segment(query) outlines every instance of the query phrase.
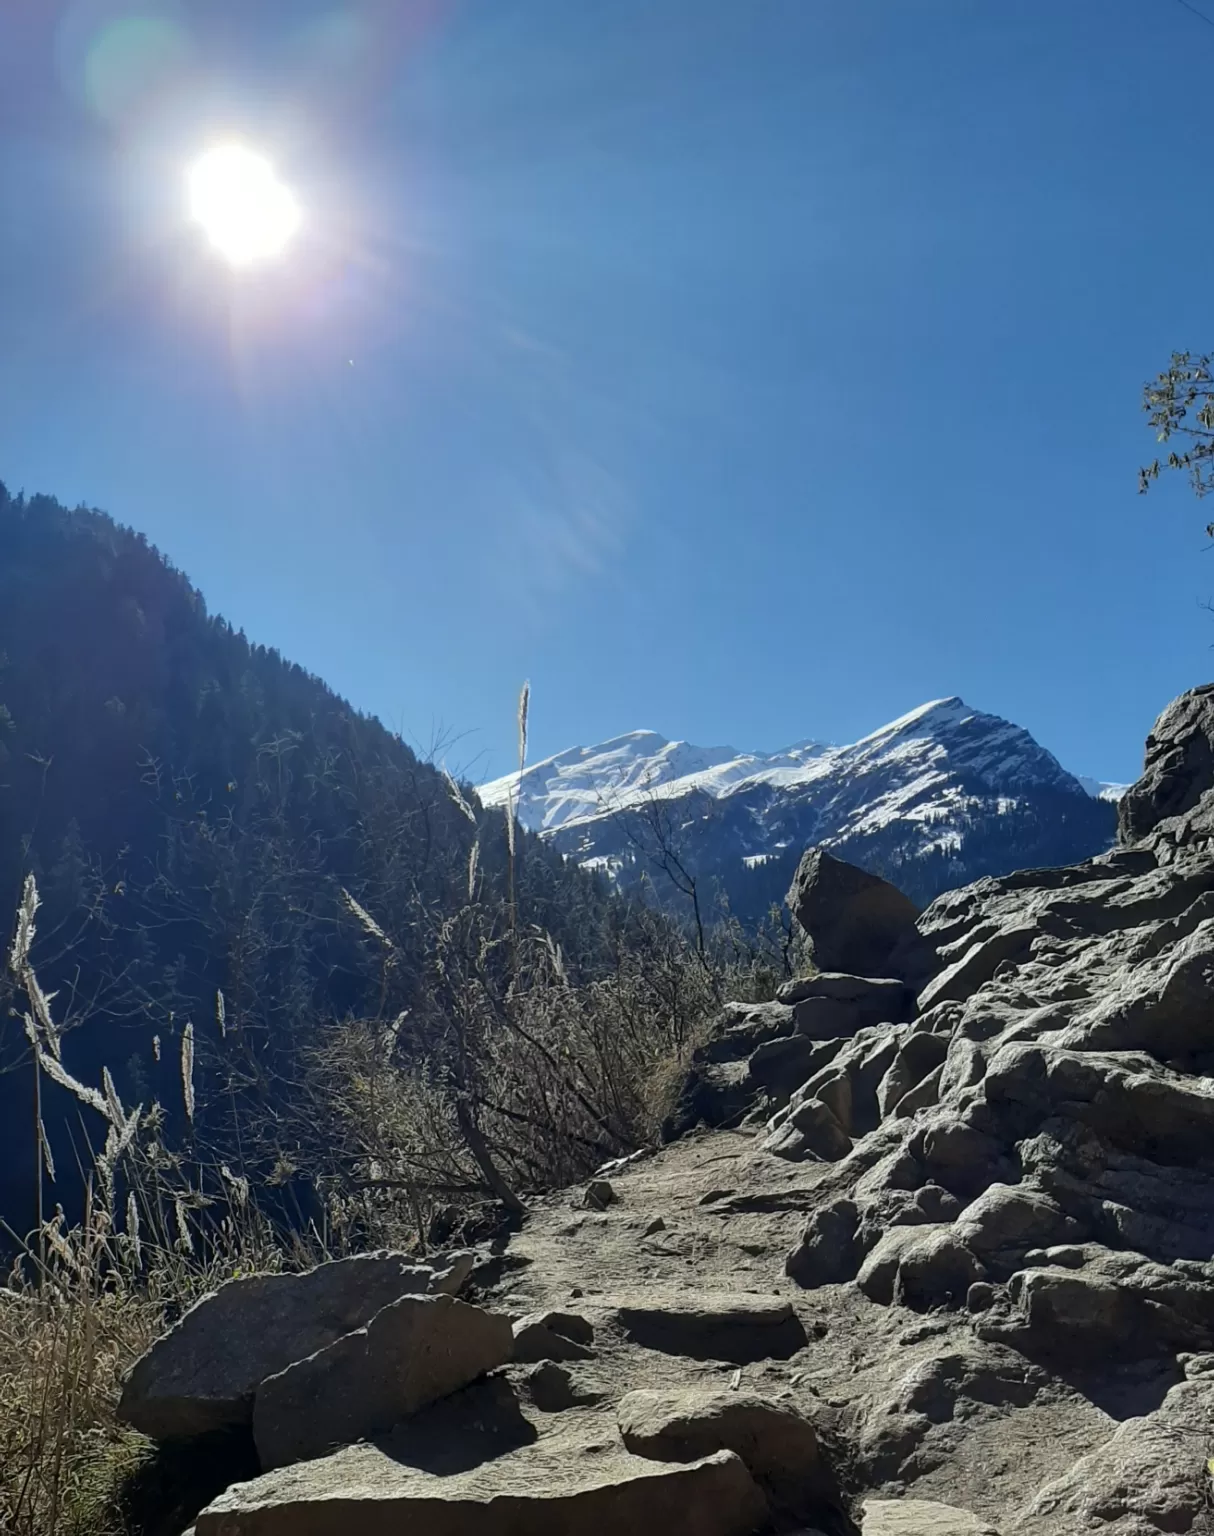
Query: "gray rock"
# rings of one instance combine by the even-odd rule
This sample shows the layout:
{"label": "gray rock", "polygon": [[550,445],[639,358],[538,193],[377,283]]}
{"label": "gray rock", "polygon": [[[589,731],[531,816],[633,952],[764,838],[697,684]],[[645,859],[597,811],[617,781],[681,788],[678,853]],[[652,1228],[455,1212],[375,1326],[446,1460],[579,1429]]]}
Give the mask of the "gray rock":
{"label": "gray rock", "polygon": [[786,1257],[785,1272],[800,1285],[809,1288],[846,1282],[856,1277],[862,1255],[858,1240],[859,1211],[855,1201],[845,1197],[819,1207],[810,1215],[800,1241]]}
{"label": "gray rock", "polygon": [[403,1294],[428,1294],[435,1282],[435,1271],[398,1253],[380,1253],[333,1261],[302,1274],[259,1275],[230,1281],[196,1303],[133,1367],[124,1384],[118,1414],[126,1422],[156,1440],[186,1439],[251,1421],[254,1393],[262,1381],[358,1328]]}
{"label": "gray rock", "polygon": [[943,1066],[950,1044],[946,1037],[917,1029],[908,1033],[899,1044],[895,1057],[878,1085],[877,1094],[878,1107],[883,1117],[889,1115],[908,1093]]}
{"label": "gray rock", "polygon": [[842,1502],[834,1479],[822,1458],[814,1425],[793,1408],[755,1395],[709,1389],[688,1389],[680,1391],[633,1390],[623,1398],[616,1413],[622,1438],[630,1452],[662,1461],[689,1462],[721,1450],[734,1451],[748,1467],[775,1510],[800,1520],[836,1521]]}
{"label": "gray rock", "polygon": [[868,1485],[913,1480],[924,1462],[936,1464],[948,1446],[955,1424],[1029,1405],[1050,1385],[1049,1375],[1010,1349],[968,1337],[956,1345],[941,1339],[937,1352],[916,1360],[902,1375],[864,1400],[854,1452],[858,1460],[856,1474]]}
{"label": "gray rock", "polygon": [[891,1114],[900,1119],[916,1115],[921,1110],[928,1109],[939,1102],[941,1082],[944,1068],[943,1063],[896,1100],[891,1110]]}
{"label": "gray rock", "polygon": [[802,1161],[809,1158],[825,1161],[839,1161],[851,1150],[852,1143],[827,1105],[816,1099],[810,1099],[791,1109],[785,1120],[763,1142],[764,1149],[778,1156],[794,1161]]}
{"label": "gray rock", "polygon": [[823,849],[809,849],[801,860],[788,895],[788,906],[812,942],[815,962],[821,970],[873,977],[893,977],[919,988],[936,968],[935,954],[915,928],[919,909],[890,883],[833,857]]}
{"label": "gray rock", "polygon": [[1056,1531],[1107,1531],[1114,1536],[1152,1536],[1158,1532],[1204,1532],[1210,1528],[1210,1476],[1206,1465],[1214,1422],[1214,1382],[1208,1378],[1175,1385],[1155,1412],[1123,1422],[1099,1448],[1078,1460],[1064,1475],[1040,1489],[1016,1528],[1024,1536],[1053,1536]]}
{"label": "gray rock", "polygon": [[1203,1159],[1214,1135],[1214,1084],[1166,1071],[1147,1058],[1062,1050],[1035,1043],[1009,1043],[991,1059],[984,1083],[988,1102],[1009,1112],[1004,1119],[1012,1135],[1019,1127],[1029,1132],[1061,1109],[1118,1146],[1185,1167]]}
{"label": "gray rock", "polygon": [[665,1536],[672,1531],[696,1532],[696,1536],[751,1536],[768,1521],[767,1503],[740,1457],[725,1451],[689,1464],[660,1463],[635,1456],[582,1428],[575,1413],[554,1418],[552,1430],[541,1437],[520,1413],[505,1383],[492,1381],[460,1393],[411,1420],[380,1441],[350,1446],[324,1459],[274,1471],[232,1487],[197,1516],[195,1536],[267,1536],[279,1532],[306,1532],[308,1536],[399,1536],[559,1536],[592,1531],[598,1536]]}
{"label": "gray rock", "polygon": [[904,1255],[929,1234],[948,1234],[948,1226],[923,1226],[915,1224],[893,1227],[884,1234],[865,1258],[856,1278],[860,1289],[869,1299],[884,1305],[892,1305],[899,1269]]}
{"label": "gray rock", "polygon": [[869,1003],[848,1002],[825,997],[813,996],[797,1004],[794,1009],[794,1021],[796,1032],[810,1041],[822,1042],[854,1035],[861,1029],[884,1023],[898,1021],[887,1017],[887,1011],[879,998]]}
{"label": "gray rock", "polygon": [[594,1179],[586,1187],[583,1197],[583,1204],[588,1208],[601,1211],[617,1201],[618,1197],[612,1184],[607,1179]]}
{"label": "gray rock", "polygon": [[967,999],[994,977],[997,969],[1008,961],[1016,962],[1027,958],[1037,930],[1030,923],[1001,930],[970,945],[962,956],[927,983],[919,995],[919,1009],[925,1011],[944,1001]]}
{"label": "gray rock", "polygon": [[1010,1169],[1003,1147],[997,1138],[956,1113],[946,1111],[937,1115],[915,1132],[911,1145],[913,1154],[933,1180],[952,1193],[963,1196],[974,1195]]}
{"label": "gray rock", "polygon": [[253,1399],[253,1434],[262,1468],[268,1470],[325,1455],[334,1448],[380,1433],[422,1408],[454,1392],[511,1359],[514,1342],[508,1320],[446,1296],[405,1296],[381,1310],[368,1324],[261,1382]]}
{"label": "gray rock", "polygon": [[741,1365],[760,1360],[789,1358],[808,1342],[804,1327],[788,1301],[748,1294],[680,1292],[655,1301],[622,1301],[609,1307],[624,1335],[633,1342],[656,1351],[698,1359],[719,1360]]}
{"label": "gray rock", "polygon": [[830,1049],[823,1050],[823,1045],[802,1035],[792,1035],[765,1042],[757,1047],[748,1059],[747,1066],[751,1079],[774,1099],[784,1101],[835,1053]]}
{"label": "gray rock", "polygon": [[913,992],[902,979],[890,977],[866,977],[837,972],[822,971],[811,977],[799,978],[782,983],[776,991],[777,1000],[786,1005],[794,1005],[814,997],[872,1007],[881,1014],[877,1021],[904,1022],[914,1017],[915,1001]]}
{"label": "gray rock", "polygon": [[987,1273],[983,1264],[966,1245],[955,1227],[943,1229],[925,1227],[910,1229],[923,1235],[901,1252],[892,1295],[896,1303],[920,1312],[941,1307],[963,1308],[972,1285],[985,1279]]}
{"label": "gray rock", "polygon": [[532,1363],[546,1360],[555,1362],[586,1360],[593,1357],[594,1330],[589,1321],[579,1314],[553,1311],[526,1314],[513,1325],[513,1358],[520,1363]]}
{"label": "gray rock", "polygon": [[558,1413],[574,1407],[593,1404],[601,1400],[602,1393],[585,1388],[576,1382],[565,1367],[548,1360],[530,1366],[523,1374],[519,1383],[526,1395],[536,1408],[543,1413]]}
{"label": "gray rock", "polygon": [[863,1536],[1001,1536],[995,1526],[969,1511],[934,1501],[914,1499],[894,1500],[869,1499],[864,1502]]}
{"label": "gray rock", "polygon": [[954,1036],[950,1038],[939,1087],[939,1098],[944,1101],[982,1080],[986,1069],[985,1057],[978,1045],[962,1036]]}
{"label": "gray rock", "polygon": [[429,1289],[429,1294],[442,1294],[458,1296],[477,1264],[478,1257],[474,1250],[465,1249],[432,1256],[427,1262],[434,1272]]}
{"label": "gray rock", "polygon": [[1135,1295],[1112,1280],[1083,1270],[1076,1272],[1050,1268],[1016,1272],[1008,1286],[1010,1314],[994,1309],[976,1323],[980,1338],[1027,1347],[1037,1355],[1068,1360],[1097,1358],[1100,1352],[1116,1347],[1124,1358],[1146,1354],[1159,1347],[1156,1338],[1144,1328],[1144,1312]]}
{"label": "gray rock", "polygon": [[1073,1243],[1085,1235],[1082,1227],[1047,1196],[1026,1186],[1010,1186],[997,1182],[992,1184],[966,1208],[953,1227],[956,1235],[973,1253],[987,1263],[1001,1257],[1013,1269],[1030,1248]]}
{"label": "gray rock", "polygon": [[1160,715],[1147,738],[1143,774],[1119,802],[1119,833],[1122,843],[1131,844],[1146,838],[1165,819],[1175,818],[1195,809],[1205,793],[1214,787],[1214,684],[1196,687],[1173,701]]}

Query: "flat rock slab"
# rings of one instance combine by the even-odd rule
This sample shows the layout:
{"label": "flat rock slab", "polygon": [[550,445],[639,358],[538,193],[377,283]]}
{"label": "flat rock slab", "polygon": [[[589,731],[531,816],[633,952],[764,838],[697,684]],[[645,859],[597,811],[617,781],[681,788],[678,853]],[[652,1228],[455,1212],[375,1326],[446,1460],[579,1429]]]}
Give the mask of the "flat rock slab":
{"label": "flat rock slab", "polygon": [[863,1536],[1000,1536],[997,1528],[969,1511],[932,1501],[908,1499],[895,1501],[869,1500],[864,1503]]}
{"label": "flat rock slab", "polygon": [[597,1306],[603,1306],[630,1341],[664,1353],[743,1364],[771,1358],[788,1359],[809,1342],[803,1325],[788,1300],[746,1294],[680,1291],[667,1297],[594,1299]]}
{"label": "flat rock slab", "polygon": [[322,1460],[302,1463],[231,1488],[197,1517],[196,1536],[363,1536],[561,1536],[753,1536],[768,1523],[767,1503],[741,1459],[723,1451],[686,1465],[659,1463],[630,1455],[615,1440],[555,1436],[503,1448],[467,1425],[464,1431],[426,1437],[394,1436],[376,1443],[352,1446]]}
{"label": "flat rock slab", "polygon": [[381,1310],[368,1324],[262,1382],[256,1392],[253,1414],[254,1439],[262,1468],[268,1470],[323,1456],[333,1449],[387,1431],[408,1416],[462,1388],[512,1358],[514,1340],[509,1320],[446,1296],[405,1296]]}
{"label": "flat rock slab", "polygon": [[230,1281],[196,1303],[134,1366],[124,1384],[118,1416],[154,1440],[188,1439],[251,1421],[254,1391],[262,1381],[324,1348],[369,1321],[380,1310],[403,1295],[452,1288],[462,1279],[460,1264],[446,1276],[399,1253],[375,1253],[326,1263],[304,1273],[261,1275]]}

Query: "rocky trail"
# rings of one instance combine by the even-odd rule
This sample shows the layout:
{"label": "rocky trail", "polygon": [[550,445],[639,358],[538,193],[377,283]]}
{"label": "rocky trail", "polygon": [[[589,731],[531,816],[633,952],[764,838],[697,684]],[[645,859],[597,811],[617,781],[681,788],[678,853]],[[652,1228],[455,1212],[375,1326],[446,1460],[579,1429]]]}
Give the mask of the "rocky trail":
{"label": "rocky trail", "polygon": [[922,915],[887,884],[814,850],[805,857],[789,900],[813,940],[819,975],[787,984],[773,1003],[729,1007],[695,1059],[665,1146],[604,1169],[593,1183],[533,1201],[520,1232],[421,1265],[394,1254],[340,1261],[305,1275],[237,1280],[190,1311],[132,1372],[122,1411],[157,1439],[251,1430],[263,1475],[228,1488],[196,1518],[195,1536],[566,1535],[738,1536],[769,1530],[837,1536],[1131,1536],[1214,1531],[1209,1458],[1214,1455],[1214,687],[1184,695],[1161,718],[1148,742],[1146,773],[1123,802],[1120,846],[1072,868],[1025,872],[945,894]]}

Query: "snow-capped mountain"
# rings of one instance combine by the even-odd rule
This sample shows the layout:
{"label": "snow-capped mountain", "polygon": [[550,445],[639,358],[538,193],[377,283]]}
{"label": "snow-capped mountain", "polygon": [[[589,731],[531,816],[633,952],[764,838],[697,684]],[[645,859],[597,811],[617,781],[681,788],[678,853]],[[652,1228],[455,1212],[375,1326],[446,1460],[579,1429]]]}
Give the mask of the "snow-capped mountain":
{"label": "snow-capped mountain", "polygon": [[483,804],[504,806],[510,796],[520,821],[587,866],[604,869],[625,886],[648,875],[659,895],[662,881],[654,870],[654,842],[676,840],[681,861],[706,888],[716,886],[739,916],[756,916],[781,897],[803,848],[812,842],[832,848],[838,855],[887,875],[919,901],[982,875],[1088,857],[1113,842],[1120,786],[1076,778],[1020,727],[951,698],[925,704],[849,746],[808,741],[772,754],[697,747],[639,730],[588,748],[574,748],[480,787]]}

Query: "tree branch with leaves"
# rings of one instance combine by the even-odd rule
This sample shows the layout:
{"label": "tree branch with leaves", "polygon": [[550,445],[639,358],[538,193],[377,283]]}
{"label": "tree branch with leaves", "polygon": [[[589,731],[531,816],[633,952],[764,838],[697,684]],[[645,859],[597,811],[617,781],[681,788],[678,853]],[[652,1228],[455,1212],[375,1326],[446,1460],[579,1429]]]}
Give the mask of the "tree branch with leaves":
{"label": "tree branch with leaves", "polygon": [[[1165,469],[1187,470],[1194,493],[1200,498],[1214,490],[1214,354],[1195,354],[1187,351],[1173,353],[1170,366],[1144,387],[1143,407],[1160,443],[1178,443],[1162,458],[1158,458],[1139,470],[1139,490],[1144,494]],[[1214,538],[1214,521],[1207,525],[1207,533]]]}

